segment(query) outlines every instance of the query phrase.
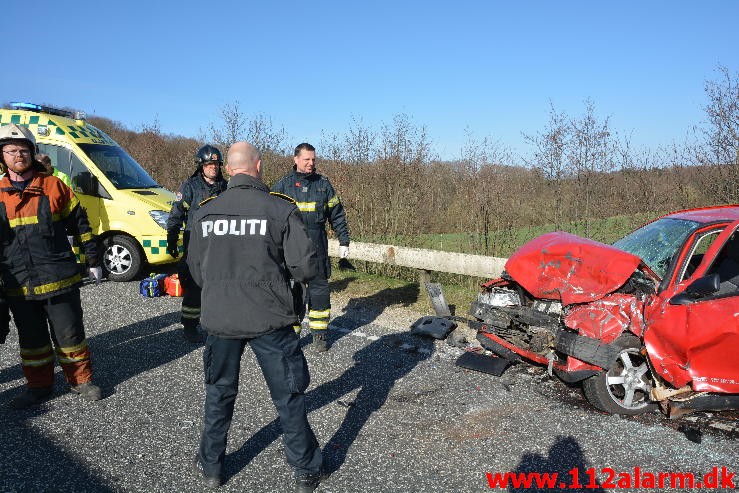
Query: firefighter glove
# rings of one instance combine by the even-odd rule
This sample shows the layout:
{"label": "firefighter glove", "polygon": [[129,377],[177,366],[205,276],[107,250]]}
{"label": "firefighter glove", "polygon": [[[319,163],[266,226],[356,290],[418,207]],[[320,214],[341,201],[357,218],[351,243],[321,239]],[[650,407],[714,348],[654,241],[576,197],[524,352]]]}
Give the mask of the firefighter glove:
{"label": "firefighter glove", "polygon": [[339,258],[344,259],[348,258],[349,254],[349,247],[348,245],[346,246],[339,246]]}
{"label": "firefighter glove", "polygon": [[98,285],[101,283],[102,279],[102,267],[98,266],[96,267],[90,267],[89,270],[89,277],[90,281],[96,283],[94,284]]}
{"label": "firefighter glove", "polygon": [[179,234],[175,235],[167,235],[167,246],[166,250],[168,254],[174,258],[179,257],[178,244]]}

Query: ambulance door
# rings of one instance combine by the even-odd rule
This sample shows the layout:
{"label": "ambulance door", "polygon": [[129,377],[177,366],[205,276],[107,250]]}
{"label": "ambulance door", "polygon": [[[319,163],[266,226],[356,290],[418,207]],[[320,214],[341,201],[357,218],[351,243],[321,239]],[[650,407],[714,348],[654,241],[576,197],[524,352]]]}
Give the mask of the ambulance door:
{"label": "ambulance door", "polygon": [[99,233],[101,199],[96,186],[97,181],[91,178],[92,174],[72,151],[61,146],[50,144],[38,143],[39,152],[49,155],[53,167],[61,171],[69,176],[72,183],[72,188],[81,204],[86,209],[92,230],[96,233]]}

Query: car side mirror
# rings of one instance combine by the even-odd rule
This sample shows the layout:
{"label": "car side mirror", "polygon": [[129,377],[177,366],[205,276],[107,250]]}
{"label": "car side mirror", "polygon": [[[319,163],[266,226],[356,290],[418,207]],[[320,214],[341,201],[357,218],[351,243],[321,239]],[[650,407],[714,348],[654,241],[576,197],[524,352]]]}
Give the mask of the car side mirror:
{"label": "car side mirror", "polygon": [[712,274],[698,279],[690,284],[683,292],[676,295],[670,299],[670,304],[675,305],[687,305],[702,297],[714,294],[720,289],[720,282],[718,274]]}

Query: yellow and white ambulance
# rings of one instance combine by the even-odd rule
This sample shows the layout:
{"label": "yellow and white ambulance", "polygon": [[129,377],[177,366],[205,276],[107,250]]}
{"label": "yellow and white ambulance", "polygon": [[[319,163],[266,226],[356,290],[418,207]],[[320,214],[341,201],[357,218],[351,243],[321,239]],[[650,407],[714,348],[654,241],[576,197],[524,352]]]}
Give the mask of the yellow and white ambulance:
{"label": "yellow and white ambulance", "polygon": [[86,122],[84,114],[28,103],[10,103],[7,108],[0,109],[0,125],[14,124],[27,126],[34,134],[40,152],[49,155],[53,166],[70,176],[73,190],[87,212],[93,232],[98,236],[104,267],[111,281],[131,281],[144,270],[147,264],[157,265],[176,261],[166,251],[166,223],[175,194],[161,186],[122,148],[105,133]]}

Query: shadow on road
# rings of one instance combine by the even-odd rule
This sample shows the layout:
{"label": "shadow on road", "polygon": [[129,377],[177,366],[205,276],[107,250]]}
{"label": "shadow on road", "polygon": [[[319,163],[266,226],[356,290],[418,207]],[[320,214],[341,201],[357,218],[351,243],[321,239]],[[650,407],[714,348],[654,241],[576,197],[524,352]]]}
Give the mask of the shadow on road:
{"label": "shadow on road", "polygon": [[[0,421],[2,428],[0,435],[0,448],[3,452],[0,479],[0,491],[80,491],[111,492],[117,489],[93,473],[89,466],[39,432],[32,424],[35,418],[50,411],[46,406],[20,411],[9,409],[6,404],[23,390],[24,384],[0,393]],[[119,383],[181,357],[200,346],[183,342],[179,331],[166,329],[179,320],[179,312],[173,312],[128,325],[89,338],[95,374],[95,381],[110,394]],[[23,378],[22,367],[18,364],[0,370],[0,383]],[[55,375],[55,386],[58,394],[68,389],[62,373],[58,370]]]}
{"label": "shadow on road", "polygon": [[[528,474],[557,473],[557,477],[551,486],[546,486],[546,491],[586,492],[605,493],[605,491],[596,480],[596,476],[588,473],[589,465],[579,444],[575,438],[571,436],[559,437],[550,448],[546,457],[542,455],[533,453],[524,455],[513,474]],[[508,491],[512,493],[519,493],[541,490],[545,487],[538,487],[534,481],[534,485],[524,486],[509,486]]]}
{"label": "shadow on road", "polygon": [[[332,403],[347,408],[346,414],[341,424],[323,448],[325,472],[332,473],[339,469],[346,459],[346,455],[370,416],[384,405],[396,382],[408,374],[422,361],[430,357],[433,351],[433,340],[421,338],[405,333],[384,336],[369,344],[354,354],[354,365],[337,378],[325,383],[306,393],[307,408],[309,413]],[[239,450],[228,456],[226,463],[226,473],[229,477],[235,475],[245,467],[260,453],[281,435],[280,420],[276,419],[257,432],[245,442]],[[358,390],[356,397],[341,399],[351,393]],[[378,365],[378,361],[382,361],[382,365]]]}

